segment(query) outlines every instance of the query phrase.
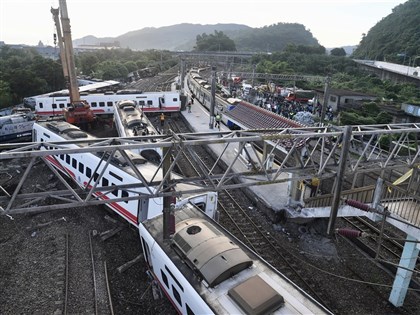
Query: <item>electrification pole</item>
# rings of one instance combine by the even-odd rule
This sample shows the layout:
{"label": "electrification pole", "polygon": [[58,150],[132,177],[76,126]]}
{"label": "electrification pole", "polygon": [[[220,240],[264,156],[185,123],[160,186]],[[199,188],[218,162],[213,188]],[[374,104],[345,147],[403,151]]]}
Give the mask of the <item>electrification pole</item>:
{"label": "electrification pole", "polygon": [[342,143],[341,154],[339,164],[339,166],[336,177],[336,183],[333,196],[330,215],[327,232],[329,236],[332,236],[334,233],[335,224],[338,212],[339,205],[341,196],[342,186],[344,179],[349,148],[350,146],[350,142],[352,131],[351,126],[345,126],[345,128],[342,137]]}
{"label": "electrification pole", "polygon": [[212,66],[211,83],[211,93],[210,112],[210,117],[209,128],[212,129],[213,129],[214,125],[215,109],[215,100],[216,80],[216,67],[214,66]]}
{"label": "electrification pole", "polygon": [[329,95],[329,85],[331,79],[329,75],[326,79],[325,84],[324,96],[321,113],[320,121],[322,127],[324,124],[325,117],[326,113],[326,110],[328,105]]}

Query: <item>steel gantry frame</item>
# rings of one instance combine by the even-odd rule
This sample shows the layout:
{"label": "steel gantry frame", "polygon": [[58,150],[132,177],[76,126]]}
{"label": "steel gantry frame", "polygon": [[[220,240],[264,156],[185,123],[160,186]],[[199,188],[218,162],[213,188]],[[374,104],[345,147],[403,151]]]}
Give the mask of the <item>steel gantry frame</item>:
{"label": "steel gantry frame", "polygon": [[[417,168],[420,164],[418,144],[420,124],[404,124],[360,126],[346,127],[350,130],[346,134],[343,128],[329,126],[325,127],[249,130],[222,132],[155,135],[145,137],[156,142],[141,142],[142,137],[79,140],[63,142],[53,142],[10,144],[0,146],[0,162],[4,172],[11,160],[18,159],[21,166],[26,166],[15,189],[9,193],[2,186],[0,199],[1,213],[10,215],[21,213],[103,204],[110,202],[147,198],[175,196],[179,197],[185,194],[241,188],[257,185],[266,185],[290,181],[279,175],[292,172],[294,181],[307,179],[316,176],[322,179],[337,179],[337,172],[342,169],[342,177],[352,174],[376,171],[384,172],[391,169],[405,171],[409,169]],[[53,156],[56,161],[59,154],[90,153],[100,154],[102,158],[96,168],[100,174],[96,180],[91,179],[91,188],[81,188],[71,184],[47,161],[46,156]],[[162,181],[145,179],[125,151],[136,148],[144,149],[157,147],[166,148],[168,153],[159,167],[158,172],[164,172]],[[139,180],[138,184],[129,184],[106,187],[97,187],[98,183],[115,154],[120,154],[136,175]],[[28,193],[24,193],[25,181],[30,176],[39,176],[32,173],[33,165],[39,161],[46,163],[52,172],[63,184],[66,189]],[[167,173],[173,170],[186,151],[192,154],[202,173],[195,177],[170,179]],[[201,146],[221,145],[223,150],[209,171],[199,157],[196,149]],[[137,196],[114,199],[103,200],[95,196],[94,192],[110,193],[116,189],[129,189],[145,186],[148,192]],[[216,172],[216,166],[226,152],[232,155],[225,171]],[[252,169],[245,168],[242,157],[245,152],[247,156],[253,156]],[[280,148],[285,153],[281,161],[270,163],[274,154]],[[386,149],[381,144],[384,136],[392,139],[390,147]],[[37,205],[47,197],[57,201],[51,205]],[[177,184],[194,184],[193,188],[176,189]],[[66,149],[69,143],[84,144],[79,148]],[[342,148],[349,148],[344,153]]]}
{"label": "steel gantry frame", "polygon": [[[247,72],[235,71],[235,76],[237,76],[246,79],[263,79],[293,81],[319,81],[323,83],[325,83],[327,77],[323,76],[308,75],[292,74],[277,74],[263,73]],[[222,76],[225,72],[228,76],[230,74],[225,71],[220,71]]]}

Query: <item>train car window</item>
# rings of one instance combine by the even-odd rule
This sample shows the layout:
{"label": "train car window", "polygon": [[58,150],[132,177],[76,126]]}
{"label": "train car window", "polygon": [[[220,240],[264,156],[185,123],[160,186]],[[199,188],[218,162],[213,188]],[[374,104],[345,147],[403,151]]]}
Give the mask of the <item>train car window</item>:
{"label": "train car window", "polygon": [[182,305],[181,297],[180,295],[173,285],[172,284],[172,289],[174,297],[179,304],[181,307]]}
{"label": "train car window", "polygon": [[139,101],[139,105],[141,106],[145,105],[145,101],[144,100],[140,100],[142,101]]}
{"label": "train car window", "polygon": [[149,265],[150,266],[152,265],[151,261],[149,259],[150,255],[150,251],[149,247],[147,243],[144,239],[145,238],[141,237],[142,245],[143,243],[144,251],[145,259],[146,261]]}
{"label": "train car window", "polygon": [[72,158],[72,167],[75,169],[77,169],[77,160],[74,158]]}
{"label": "train car window", "polygon": [[[118,189],[114,189],[113,191],[112,189],[112,194],[117,197],[118,197]],[[113,182],[111,185],[112,186],[116,186]]]}
{"label": "train car window", "polygon": [[53,109],[57,109],[57,104],[53,103],[52,106]]}
{"label": "train car window", "polygon": [[162,279],[165,284],[168,289],[169,287],[168,279],[167,277],[163,270],[161,270],[161,273]]}
{"label": "train car window", "polygon": [[61,103],[59,104],[59,108],[64,108],[65,106],[65,104]]}
{"label": "train car window", "polygon": [[109,183],[108,179],[103,177],[102,180],[102,185],[103,187],[107,187],[109,184]]}
{"label": "train car window", "polygon": [[78,167],[79,171],[79,172],[84,173],[84,164],[83,163],[79,163],[79,169]]}
{"label": "train car window", "polygon": [[99,106],[101,107],[105,107],[105,102],[99,102]]}
{"label": "train car window", "polygon": [[165,264],[165,268],[166,270],[176,283],[178,285],[182,292],[184,292],[184,290],[182,286],[176,278]]}
{"label": "train car window", "polygon": [[118,180],[122,182],[123,180],[123,178],[111,171],[110,170],[109,174]]}
{"label": "train car window", "polygon": [[89,179],[91,177],[92,173],[91,169],[88,167],[86,167],[86,175]]}
{"label": "train car window", "polygon": [[69,164],[70,164],[71,157],[70,159],[70,157],[67,153],[66,155],[66,163]]}
{"label": "train car window", "polygon": [[113,102],[112,101],[108,101],[107,104],[108,107],[112,107],[113,106]]}
{"label": "train car window", "polygon": [[186,305],[187,315],[195,315],[195,314],[191,309],[188,304],[184,304]]}
{"label": "train car window", "polygon": [[59,156],[61,160],[64,160],[65,159],[65,155],[64,154],[60,154],[60,156]]}
{"label": "train car window", "polygon": [[173,102],[177,102],[179,100],[177,98],[173,98]]}
{"label": "train car window", "polygon": [[91,107],[97,107],[97,103],[95,102],[91,102],[90,106],[91,104]]}
{"label": "train car window", "polygon": [[201,210],[201,211],[205,212],[206,204],[207,203],[201,202],[197,202],[199,203],[195,203],[193,204]]}
{"label": "train car window", "polygon": [[147,104],[148,106],[152,106],[153,105],[153,101],[151,100],[147,100]]}
{"label": "train car window", "polygon": [[43,103],[39,103],[39,106],[42,110],[43,106]]}
{"label": "train car window", "polygon": [[98,180],[99,175],[100,174],[96,173],[94,175],[94,180],[96,183],[97,178]]}
{"label": "train car window", "polygon": [[71,107],[71,104],[69,103],[67,103],[67,107]]}
{"label": "train car window", "polygon": [[[122,191],[121,197],[124,198],[129,197],[129,193],[127,191],[123,190]],[[123,201],[126,203],[128,203],[128,201]]]}

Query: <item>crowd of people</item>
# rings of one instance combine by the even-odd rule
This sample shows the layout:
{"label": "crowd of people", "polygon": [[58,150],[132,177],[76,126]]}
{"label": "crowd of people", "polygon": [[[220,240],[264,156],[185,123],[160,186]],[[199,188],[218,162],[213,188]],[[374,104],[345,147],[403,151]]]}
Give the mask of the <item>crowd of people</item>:
{"label": "crowd of people", "polygon": [[[285,97],[281,95],[276,93],[262,92],[259,92],[248,95],[246,99],[253,104],[283,116],[290,119],[293,119],[297,112],[308,112],[314,115],[318,115],[320,117],[322,114],[322,105],[318,101],[314,105],[312,100],[306,102],[292,101],[288,101]],[[328,106],[325,113],[325,118],[331,122],[334,118],[334,114],[331,106]]]}

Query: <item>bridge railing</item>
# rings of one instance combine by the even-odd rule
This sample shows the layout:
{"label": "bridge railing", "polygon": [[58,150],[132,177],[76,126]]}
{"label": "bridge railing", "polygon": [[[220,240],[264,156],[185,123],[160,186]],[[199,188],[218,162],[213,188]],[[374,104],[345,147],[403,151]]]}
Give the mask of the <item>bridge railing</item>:
{"label": "bridge railing", "polygon": [[[367,186],[359,188],[355,188],[350,190],[342,191],[340,201],[340,205],[344,204],[346,199],[357,200],[364,203],[371,203],[373,198],[373,193],[375,188],[374,184],[370,186]],[[307,208],[324,207],[328,207],[332,205],[333,194],[327,194],[308,198],[304,200],[305,206]]]}
{"label": "bridge railing", "polygon": [[[390,183],[386,183],[381,198],[381,205],[388,208],[391,213],[405,220],[410,224],[414,226],[420,226],[420,197],[410,194],[406,189],[393,185]],[[356,200],[367,204],[372,203],[375,186],[374,185],[343,191],[341,195],[339,206],[344,205],[346,199]],[[330,207],[332,203],[333,194],[327,194],[304,199],[305,208],[313,208]]]}
{"label": "bridge railing", "polygon": [[420,197],[411,194],[405,189],[395,186],[390,183],[386,183],[381,199],[381,204],[386,207],[388,207],[388,210],[394,214],[404,219],[414,226],[420,226]]}

